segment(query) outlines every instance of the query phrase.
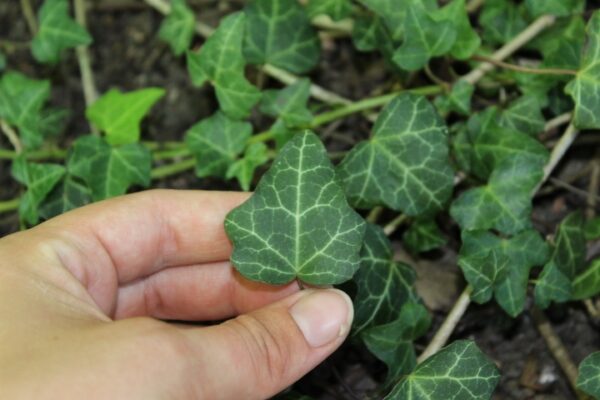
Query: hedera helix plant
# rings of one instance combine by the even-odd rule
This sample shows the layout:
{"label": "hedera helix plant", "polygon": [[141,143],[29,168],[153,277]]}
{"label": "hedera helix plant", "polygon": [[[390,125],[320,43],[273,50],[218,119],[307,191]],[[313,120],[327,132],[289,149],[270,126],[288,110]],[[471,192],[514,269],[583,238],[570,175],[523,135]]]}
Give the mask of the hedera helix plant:
{"label": "hedera helix plant", "polygon": [[[0,54],[0,127],[14,149],[0,149],[0,158],[12,160],[12,175],[26,189],[18,199],[0,202],[0,213],[17,209],[24,227],[83,205],[125,193],[129,190],[194,168],[198,178],[235,179],[243,190],[255,190],[251,198],[228,215],[224,226],[234,246],[231,263],[246,278],[276,285],[297,281],[299,285],[354,285],[355,316],[352,341],[360,342],[389,368],[377,396],[392,399],[489,399],[499,381],[500,369],[471,341],[457,341],[443,347],[469,302],[494,302],[515,319],[526,310],[529,292],[540,309],[555,303],[589,299],[600,292],[600,261],[586,259],[586,242],[600,237],[600,221],[575,212],[567,216],[547,240],[531,221],[532,198],[552,173],[580,130],[600,129],[600,15],[582,0],[487,0],[483,1],[387,0],[252,0],[242,9],[223,17],[216,29],[201,23],[185,0],[145,0],[166,16],[157,34],[178,57],[185,54],[191,85],[212,87],[220,109],[190,127],[182,141],[165,143],[143,142],[141,122],[166,92],[160,88],[146,88],[126,93],[113,88],[87,106],[85,115],[96,134],[79,136],[68,149],[57,146],[55,137],[63,128],[68,113],[50,106],[51,81],[33,79],[13,70],[9,55]],[[448,235],[438,222],[454,223],[461,232],[458,264],[468,285],[449,315],[418,358],[413,343],[429,332],[432,318],[414,286],[416,275],[412,266],[396,260],[389,236],[403,223],[401,242],[414,256],[447,245]],[[322,59],[319,32],[350,37],[357,52],[377,53],[384,62],[396,89],[383,95],[352,101],[313,83],[306,77]],[[68,0],[45,0],[38,11],[37,30],[31,44],[32,55],[39,63],[56,65],[67,50],[77,47],[85,88],[94,87],[86,51],[93,39],[82,24],[71,17]],[[319,136],[322,126],[360,112],[375,121],[370,132],[356,132],[364,139],[340,153],[329,151]],[[582,362],[576,388],[600,399],[600,355],[595,352]],[[264,89],[246,74],[249,68],[285,83],[284,87]],[[541,134],[567,124],[563,135],[549,152]],[[376,223],[383,210],[400,216],[384,226]],[[536,61],[521,65],[520,50],[534,55]],[[197,50],[191,47],[196,33],[207,39]],[[266,130],[254,133],[268,120]]]}

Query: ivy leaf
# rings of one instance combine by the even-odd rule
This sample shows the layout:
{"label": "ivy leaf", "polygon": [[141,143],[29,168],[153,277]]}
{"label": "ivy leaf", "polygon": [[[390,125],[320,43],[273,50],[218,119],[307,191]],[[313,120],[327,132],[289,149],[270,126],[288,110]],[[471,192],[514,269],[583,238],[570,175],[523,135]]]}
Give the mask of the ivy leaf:
{"label": "ivy leaf", "polygon": [[86,109],[86,116],[90,122],[106,134],[106,139],[108,143],[114,146],[135,143],[139,141],[141,133],[140,126],[142,120],[158,100],[164,96],[165,90],[158,88],[149,88],[127,93],[123,93],[115,88],[106,93],[89,107]]}
{"label": "ivy leaf", "polygon": [[468,59],[477,51],[481,44],[481,40],[475,30],[472,28],[466,7],[465,0],[454,0],[449,4],[442,8],[439,15],[443,20],[450,21],[455,26],[456,32],[456,39],[450,50],[451,55],[455,58],[462,60]]}
{"label": "ivy leaf", "polygon": [[586,222],[585,227],[585,236],[586,240],[594,240],[600,238],[600,217],[595,217],[595,218]]}
{"label": "ivy leaf", "polygon": [[19,207],[19,214],[21,219],[30,225],[34,225],[38,223],[39,219],[38,208],[43,201],[65,174],[65,169],[63,166],[54,164],[42,164],[30,163],[20,156],[12,163],[12,174],[15,179],[27,187],[27,190],[21,199]]}
{"label": "ivy leaf", "polygon": [[368,224],[366,229],[364,242],[361,252],[360,268],[357,272],[354,279],[358,287],[357,294],[354,300],[355,308],[353,328],[356,334],[369,327],[390,322],[397,318],[400,309],[407,301],[418,302],[419,299],[413,287],[416,276],[412,268],[406,264],[393,261],[393,253],[390,242],[381,228],[372,224]]}
{"label": "ivy leaf", "polygon": [[501,45],[506,43],[521,32],[527,27],[527,22],[521,9],[511,1],[503,0],[487,0],[484,4],[479,19],[479,24],[483,29],[483,40],[489,44],[494,44]]}
{"label": "ivy leaf", "polygon": [[225,177],[229,167],[244,150],[247,140],[252,136],[252,126],[250,123],[233,120],[221,112],[218,112],[194,125],[186,134],[186,143],[188,147],[197,160],[196,173],[197,177],[205,177],[209,176],[220,177]]}
{"label": "ivy leaf", "polygon": [[273,284],[284,284],[296,279],[314,285],[339,284],[351,278],[360,265],[360,250],[365,230],[365,222],[348,204],[336,179],[334,170],[324,147],[316,135],[310,132],[295,136],[281,151],[270,168],[262,178],[252,198],[228,214],[225,223],[225,229],[234,246],[231,262],[241,274],[250,279]]}
{"label": "ivy leaf", "polygon": [[136,184],[146,187],[150,182],[151,156],[148,150],[140,144],[129,144],[117,147],[112,147],[102,138],[94,136],[84,136],[75,141],[67,162],[67,168],[70,174],[83,180],[91,190],[93,200],[97,201],[124,194],[131,185]]}
{"label": "ivy leaf", "polygon": [[327,15],[335,21],[338,21],[343,19],[349,17],[352,12],[352,3],[348,0],[310,0],[307,6],[307,12],[310,18],[313,18],[319,15]]}
{"label": "ivy leaf", "polygon": [[600,73],[600,12],[595,11],[588,23],[587,28],[588,41],[581,66],[575,79],[568,84],[565,89],[566,93],[572,96],[575,103],[575,109],[573,122],[578,129],[595,129],[600,128],[600,117],[597,111],[600,107],[600,84],[597,79]]}
{"label": "ivy leaf", "polygon": [[246,150],[243,158],[236,161],[230,165],[226,173],[226,178],[229,179],[235,177],[244,191],[250,191],[250,186],[254,176],[255,170],[266,163],[270,159],[267,146],[263,143],[252,143]]}
{"label": "ivy leaf", "polygon": [[541,111],[541,108],[536,98],[532,96],[522,96],[511,104],[508,108],[500,113],[498,122],[501,126],[513,131],[524,133],[534,137],[544,131],[545,127],[545,119]]}
{"label": "ivy leaf", "polygon": [[492,173],[487,185],[466,191],[452,203],[450,214],[458,223],[462,230],[482,230],[495,229],[508,235],[517,233],[531,226],[530,215],[532,207],[531,202],[531,193],[543,177],[543,162],[520,155],[505,158]]}
{"label": "ivy leaf", "polygon": [[47,197],[39,209],[39,213],[40,217],[46,220],[62,214],[66,212],[83,206],[92,202],[91,193],[90,189],[72,176],[67,174],[61,183],[57,185]]}
{"label": "ivy leaf", "polygon": [[495,364],[488,359],[485,354],[481,352],[474,342],[465,340],[454,342],[423,362],[411,373],[406,376],[400,381],[389,395],[384,400],[479,400],[490,399],[494,390],[500,379],[500,374]]}
{"label": "ivy leaf", "polygon": [[260,111],[270,116],[281,118],[285,123],[287,127],[292,128],[306,127],[311,123],[313,116],[307,106],[308,101],[310,97],[310,79],[302,79],[297,82],[280,90],[268,90],[264,92],[260,106]]}
{"label": "ivy leaf", "polygon": [[248,61],[253,64],[270,64],[297,74],[306,73],[317,65],[320,55],[320,42],[317,34],[312,26],[304,8],[295,0],[254,0],[246,6],[245,11],[248,21],[244,53]]}
{"label": "ivy leaf", "polygon": [[535,290],[535,301],[538,306],[543,309],[547,308],[552,301],[559,303],[568,302],[572,296],[572,287],[571,280],[563,273],[554,260],[552,260],[545,265],[536,283]]}
{"label": "ivy leaf", "polygon": [[7,60],[6,57],[2,51],[0,51],[0,72],[4,71],[4,68],[5,70],[7,64]]}
{"label": "ivy leaf", "polygon": [[525,4],[529,12],[533,18],[536,18],[547,14],[554,15],[558,17],[566,17],[575,14],[582,13],[585,5],[585,0],[525,0]]}
{"label": "ivy leaf", "polygon": [[585,358],[581,363],[579,367],[579,373],[577,379],[577,388],[594,397],[595,398],[600,398],[600,352],[595,352]]}
{"label": "ivy leaf", "polygon": [[92,38],[86,30],[70,17],[69,12],[69,5],[67,0],[45,0],[41,8],[38,16],[39,24],[39,29],[31,44],[31,47],[34,58],[39,62],[53,64],[59,61],[60,55],[63,50],[80,46],[84,46],[88,45],[92,42]]}
{"label": "ivy leaf", "polygon": [[342,161],[336,170],[351,204],[359,208],[370,208],[380,205],[412,215],[434,212],[443,208],[452,193],[453,185],[453,173],[448,156],[447,129],[435,110],[427,100],[423,97],[405,93],[392,100],[382,111],[375,125],[372,138],[355,146]]}
{"label": "ivy leaf", "polygon": [[467,116],[470,115],[471,109],[471,99],[475,89],[473,85],[463,80],[460,80],[454,85],[448,94],[437,97],[435,101],[436,106],[442,115],[449,114],[450,112],[454,112],[458,114]]}
{"label": "ivy leaf", "polygon": [[425,252],[442,247],[447,241],[447,239],[441,231],[434,219],[417,219],[403,235],[403,244],[411,253],[418,253]]}
{"label": "ivy leaf", "polygon": [[34,80],[16,72],[10,72],[3,75],[0,81],[0,118],[5,120],[9,124],[18,128],[24,146],[29,149],[38,147],[43,143],[45,132],[44,116],[47,114],[44,109],[44,105],[50,96],[50,82],[46,80]]}
{"label": "ivy leaf", "polygon": [[202,48],[197,52],[188,52],[188,68],[193,84],[199,87],[209,80],[215,88],[217,97],[222,111],[232,118],[242,119],[248,116],[254,106],[260,99],[261,95],[258,89],[246,80],[244,71],[246,63],[242,48],[246,26],[246,17],[244,13],[238,12],[225,17],[211,37],[207,39]]}
{"label": "ivy leaf", "polygon": [[177,56],[182,55],[185,51],[189,49],[191,43],[194,35],[196,14],[186,5],[186,0],[173,0],[171,3],[171,11],[167,17],[162,22],[159,32],[159,37],[171,46],[173,53]]}
{"label": "ivy leaf", "polygon": [[572,299],[577,300],[588,299],[600,293],[600,258],[595,258],[584,272],[580,274],[573,280],[572,289]]}
{"label": "ivy leaf", "polygon": [[388,369],[385,386],[395,381],[403,375],[410,373],[416,365],[416,357],[413,345],[413,341],[417,339],[426,333],[431,323],[431,318],[427,310],[423,305],[409,302],[403,305],[397,319],[392,322],[382,325],[375,326],[366,330],[361,334],[361,338],[370,352],[387,365]]}

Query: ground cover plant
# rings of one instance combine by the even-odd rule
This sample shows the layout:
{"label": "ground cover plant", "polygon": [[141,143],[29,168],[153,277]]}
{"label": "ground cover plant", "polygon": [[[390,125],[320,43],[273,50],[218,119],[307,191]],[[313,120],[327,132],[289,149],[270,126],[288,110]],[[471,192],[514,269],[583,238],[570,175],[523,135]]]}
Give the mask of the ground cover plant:
{"label": "ground cover plant", "polygon": [[[594,299],[600,292],[600,220],[596,215],[599,208],[600,151],[600,13],[592,0],[446,0],[252,0],[248,1],[166,0],[112,1],[24,0],[0,5],[0,235],[25,228],[88,203],[151,187],[253,190],[252,198],[229,214],[224,226],[233,244],[232,265],[246,278],[272,284],[337,285],[354,296],[355,320],[350,341],[322,368],[281,395],[285,398],[484,399],[495,398],[600,398],[599,306]],[[118,18],[122,14],[122,32],[109,32]],[[134,37],[131,48],[120,43]],[[124,58],[136,53],[134,64]]]}

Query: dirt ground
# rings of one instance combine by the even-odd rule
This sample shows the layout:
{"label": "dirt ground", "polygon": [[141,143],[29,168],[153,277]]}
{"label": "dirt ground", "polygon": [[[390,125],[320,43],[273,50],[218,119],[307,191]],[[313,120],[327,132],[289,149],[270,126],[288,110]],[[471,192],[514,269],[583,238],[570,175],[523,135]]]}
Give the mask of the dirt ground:
{"label": "dirt ground", "polygon": [[[144,124],[144,139],[157,141],[180,140],[191,125],[216,110],[217,106],[211,88],[193,88],[187,73],[184,59],[174,57],[165,44],[158,40],[157,35],[162,16],[141,2],[133,0],[92,0],[88,21],[94,43],[90,50],[98,89],[103,92],[113,87],[130,90],[151,86],[165,87],[168,93]],[[494,304],[482,306],[471,305],[452,338],[471,338],[501,367],[502,379],[495,395],[495,399],[575,399],[560,368],[554,361],[528,312],[513,320]],[[76,59],[72,51],[57,67],[42,67],[35,63],[26,47],[19,45],[31,39],[17,0],[0,1],[0,42],[8,59],[8,68],[20,71],[32,77],[52,79],[52,104],[71,110],[71,118],[56,142],[64,146],[89,129],[84,117],[84,102]],[[361,399],[382,397],[373,391],[385,376],[385,367],[358,344],[348,342],[334,355],[296,385],[297,390],[318,399]],[[310,75],[313,80],[338,93],[353,99],[360,99],[386,90],[392,80],[379,56],[356,52],[348,39],[325,40],[321,65]],[[445,296],[433,305],[434,327],[440,324],[462,285],[453,261],[459,248],[458,233],[448,220],[441,222],[451,239],[446,249],[423,256],[417,263],[423,295],[428,296],[450,277],[455,284],[444,284]],[[581,303],[552,307],[546,314],[576,363],[600,347],[598,324],[591,320]],[[585,207],[585,197],[551,185],[535,201],[534,223],[544,235],[551,235],[557,223],[568,211]],[[596,132],[582,134],[559,169],[559,177],[578,188],[586,191],[589,173],[573,179],[596,155],[594,148],[600,144]],[[368,137],[370,123],[362,117],[352,117],[324,128],[320,132],[331,150],[346,150],[354,141]],[[156,187],[237,190],[236,184],[210,179],[198,179],[190,172],[161,182]],[[190,0],[200,19],[214,26],[221,15],[240,7],[237,1]],[[18,196],[20,188],[9,175],[10,163],[0,161],[0,201]],[[0,236],[18,230],[18,222],[15,214],[0,215]],[[250,72],[251,80],[264,80],[266,86],[279,87],[277,83]],[[268,127],[266,120],[254,115],[253,120],[257,130]],[[400,230],[392,237],[401,257]],[[591,244],[589,256],[598,255],[600,245]],[[9,144],[0,136],[0,147],[8,148]],[[201,45],[203,40],[196,38],[195,46]],[[418,346],[426,344],[428,338],[423,338]]]}

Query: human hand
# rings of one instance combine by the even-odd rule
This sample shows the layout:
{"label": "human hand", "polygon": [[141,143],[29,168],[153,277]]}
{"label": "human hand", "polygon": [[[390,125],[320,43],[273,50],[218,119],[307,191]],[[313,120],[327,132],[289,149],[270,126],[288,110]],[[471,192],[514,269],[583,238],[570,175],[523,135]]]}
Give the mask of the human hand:
{"label": "human hand", "polygon": [[[337,290],[307,290],[299,292],[296,284],[274,287],[248,281],[235,272],[228,261],[231,246],[224,232],[223,221],[227,213],[246,199],[248,194],[209,192],[151,191],[105,201],[70,212],[31,229],[0,239],[0,397],[10,399],[167,399],[258,399],[272,396],[301,377],[335,350],[346,338],[352,319],[352,306],[348,297]],[[238,315],[227,322],[209,327],[185,326],[162,322],[157,319],[200,321],[227,319]]]}

